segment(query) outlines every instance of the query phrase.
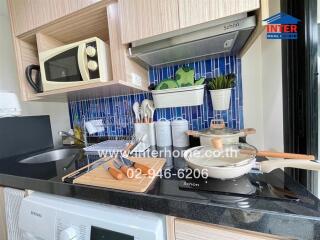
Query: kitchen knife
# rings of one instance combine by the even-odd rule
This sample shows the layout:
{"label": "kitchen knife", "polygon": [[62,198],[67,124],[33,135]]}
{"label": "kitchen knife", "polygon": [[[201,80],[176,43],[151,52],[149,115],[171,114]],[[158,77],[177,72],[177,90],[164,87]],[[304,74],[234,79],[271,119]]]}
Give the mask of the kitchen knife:
{"label": "kitchen knife", "polygon": [[117,180],[122,180],[123,178],[123,174],[119,171],[114,168],[109,166],[105,164],[103,166],[105,170],[109,172],[113,178],[115,178]]}
{"label": "kitchen knife", "polygon": [[73,172],[62,178],[62,181],[68,183],[73,183],[74,180],[79,177],[87,173],[112,159],[110,157],[106,159],[101,159],[91,163],[81,168],[74,172]]}
{"label": "kitchen knife", "polygon": [[114,159],[113,161],[113,165],[128,177],[130,176],[129,169],[125,164],[117,159]]}
{"label": "kitchen knife", "polygon": [[152,176],[151,168],[150,168],[147,166],[140,163],[139,163],[132,161],[125,157],[121,156],[120,157],[121,161],[126,165],[129,167],[133,167],[137,169],[140,169],[142,173],[147,175]]}

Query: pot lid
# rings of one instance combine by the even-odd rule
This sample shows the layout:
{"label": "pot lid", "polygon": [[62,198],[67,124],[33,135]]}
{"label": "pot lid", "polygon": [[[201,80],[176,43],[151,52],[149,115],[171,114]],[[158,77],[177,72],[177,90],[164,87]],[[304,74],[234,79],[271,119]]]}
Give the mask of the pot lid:
{"label": "pot lid", "polygon": [[216,135],[222,136],[223,135],[232,135],[240,133],[240,131],[238,130],[233,129],[229,128],[224,128],[218,129],[211,128],[207,129],[201,130],[198,132],[203,135],[209,136],[213,135],[217,136]]}
{"label": "pot lid", "polygon": [[240,133],[240,131],[235,129],[227,128],[225,127],[225,123],[223,119],[212,119],[210,124],[210,128],[208,129],[200,130],[199,133],[203,135],[210,136],[214,135],[215,136],[219,135],[220,136],[226,135],[228,136]]}
{"label": "pot lid", "polygon": [[240,144],[233,144],[223,145],[222,148],[216,148],[212,146],[202,146],[193,148],[188,150],[185,154],[186,161],[191,162],[199,166],[208,167],[232,167],[241,166],[247,164],[256,157],[257,149],[249,144],[238,143]]}

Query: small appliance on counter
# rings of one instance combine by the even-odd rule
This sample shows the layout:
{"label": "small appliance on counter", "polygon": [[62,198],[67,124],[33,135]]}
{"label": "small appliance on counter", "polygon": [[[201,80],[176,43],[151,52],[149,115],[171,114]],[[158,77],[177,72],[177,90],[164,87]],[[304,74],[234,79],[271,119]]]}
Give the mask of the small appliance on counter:
{"label": "small appliance on counter", "polygon": [[0,118],[9,117],[21,116],[21,107],[17,96],[15,93],[9,92],[0,91],[0,100],[1,98],[0,105]]}
{"label": "small appliance on counter", "polygon": [[88,39],[66,45],[45,51],[39,53],[39,59],[42,79],[43,91],[49,91],[58,89],[83,85],[91,83],[106,82],[112,79],[111,73],[110,50],[108,45],[97,37],[93,37]]}

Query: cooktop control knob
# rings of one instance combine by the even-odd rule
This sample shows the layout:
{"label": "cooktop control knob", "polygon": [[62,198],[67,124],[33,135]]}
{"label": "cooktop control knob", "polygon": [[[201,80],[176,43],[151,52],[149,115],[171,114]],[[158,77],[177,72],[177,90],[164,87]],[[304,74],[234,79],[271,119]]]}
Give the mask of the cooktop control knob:
{"label": "cooktop control knob", "polygon": [[89,46],[87,47],[86,48],[86,54],[91,57],[94,57],[96,54],[96,49],[94,47],[90,46]]}
{"label": "cooktop control knob", "polygon": [[75,228],[71,227],[70,227],[66,229],[61,232],[59,240],[75,240],[79,239],[77,237],[77,232]]}
{"label": "cooktop control knob", "polygon": [[91,71],[94,71],[98,69],[98,65],[96,61],[90,60],[87,65],[88,65],[88,69]]}

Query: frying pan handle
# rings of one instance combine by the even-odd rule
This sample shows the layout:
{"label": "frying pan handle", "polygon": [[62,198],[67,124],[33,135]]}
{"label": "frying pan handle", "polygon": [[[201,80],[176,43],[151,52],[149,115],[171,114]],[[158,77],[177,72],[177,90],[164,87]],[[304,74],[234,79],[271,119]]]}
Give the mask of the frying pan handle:
{"label": "frying pan handle", "polygon": [[267,151],[258,151],[257,154],[257,156],[264,157],[278,158],[293,159],[313,160],[315,160],[315,156],[311,155],[298,154],[288,153],[277,152]]}
{"label": "frying pan handle", "polygon": [[244,137],[248,135],[255,134],[256,134],[256,129],[254,128],[246,128],[241,130],[240,131],[240,137]]}
{"label": "frying pan handle", "polygon": [[200,135],[201,134],[197,131],[195,131],[189,130],[185,132],[186,135],[195,137],[199,137]]}
{"label": "frying pan handle", "polygon": [[210,129],[221,129],[225,128],[225,124],[223,119],[212,119],[210,125]]}
{"label": "frying pan handle", "polygon": [[268,173],[276,169],[281,168],[289,167],[292,168],[304,169],[307,170],[320,171],[320,164],[316,162],[312,161],[299,160],[295,159],[276,159],[278,160],[273,160],[263,161],[257,164],[260,164],[260,170],[265,173]]}

